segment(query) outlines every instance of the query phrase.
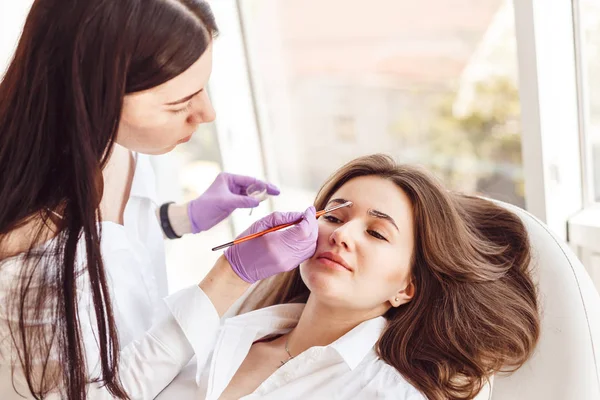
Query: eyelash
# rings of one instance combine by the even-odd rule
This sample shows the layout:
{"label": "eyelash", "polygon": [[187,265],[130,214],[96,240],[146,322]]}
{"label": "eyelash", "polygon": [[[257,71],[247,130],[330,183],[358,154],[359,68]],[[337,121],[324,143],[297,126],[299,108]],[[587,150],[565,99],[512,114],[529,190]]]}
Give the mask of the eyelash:
{"label": "eyelash", "polygon": [[191,106],[191,99],[184,108],[177,110],[172,111],[176,114],[180,114],[189,111],[189,110]]}
{"label": "eyelash", "polygon": [[[367,230],[368,233],[373,237],[379,240],[383,240],[387,242],[388,242],[387,238],[386,238],[381,234],[378,232],[374,230]],[[330,215],[325,215],[323,218],[327,221],[334,224],[341,223],[342,221],[335,217]]]}

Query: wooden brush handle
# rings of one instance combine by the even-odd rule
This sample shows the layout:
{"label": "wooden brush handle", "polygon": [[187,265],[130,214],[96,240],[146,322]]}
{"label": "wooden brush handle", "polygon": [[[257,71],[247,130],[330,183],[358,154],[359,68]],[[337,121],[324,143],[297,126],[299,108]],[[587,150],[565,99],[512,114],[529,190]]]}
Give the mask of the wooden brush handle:
{"label": "wooden brush handle", "polygon": [[[290,223],[283,224],[275,226],[264,231],[259,232],[234,240],[232,244],[238,244],[255,238],[260,237],[266,234],[286,228],[297,224],[301,222],[303,218],[297,220]],[[327,210],[323,210],[316,213],[316,219],[323,215],[327,212]]]}

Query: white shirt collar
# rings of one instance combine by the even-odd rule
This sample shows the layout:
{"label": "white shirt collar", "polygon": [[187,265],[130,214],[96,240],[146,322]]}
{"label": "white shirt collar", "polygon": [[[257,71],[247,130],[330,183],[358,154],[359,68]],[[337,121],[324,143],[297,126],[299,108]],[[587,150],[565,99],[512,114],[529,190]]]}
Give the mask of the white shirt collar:
{"label": "white shirt collar", "polygon": [[387,325],[387,320],[381,316],[366,321],[360,324],[330,345],[333,348],[337,350],[351,370],[355,369],[376,344]]}
{"label": "white shirt collar", "polygon": [[[293,303],[272,306],[257,310],[227,319],[224,325],[225,329],[234,326],[255,331],[253,342],[271,334],[283,334],[294,328],[297,324],[306,304]],[[373,348],[379,339],[387,324],[385,317],[376,317],[360,324],[334,342],[327,346],[337,351],[351,370],[355,369]]]}

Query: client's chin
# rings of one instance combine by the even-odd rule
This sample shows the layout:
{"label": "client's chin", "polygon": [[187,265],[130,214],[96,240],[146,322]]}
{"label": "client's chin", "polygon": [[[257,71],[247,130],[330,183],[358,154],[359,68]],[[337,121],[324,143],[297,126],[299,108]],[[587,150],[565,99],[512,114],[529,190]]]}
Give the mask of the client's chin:
{"label": "client's chin", "polygon": [[335,300],[341,299],[348,290],[348,277],[351,276],[349,271],[343,267],[332,266],[312,259],[300,266],[300,274],[302,279],[311,292],[311,294],[318,295],[319,297],[328,298]]}

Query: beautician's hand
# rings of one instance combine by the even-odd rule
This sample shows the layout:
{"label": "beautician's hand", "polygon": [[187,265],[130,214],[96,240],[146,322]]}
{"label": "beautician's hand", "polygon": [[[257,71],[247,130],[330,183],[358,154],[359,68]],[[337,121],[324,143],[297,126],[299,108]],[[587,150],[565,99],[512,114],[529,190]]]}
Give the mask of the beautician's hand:
{"label": "beautician's hand", "polygon": [[[220,173],[208,189],[199,197],[188,204],[188,214],[192,227],[192,232],[197,233],[208,230],[229,216],[236,208],[253,208],[259,205],[260,201],[246,194],[246,190],[250,185],[260,181],[255,178],[225,173]],[[271,184],[265,183],[267,187],[267,194],[272,195],[277,195],[280,193],[278,188]]]}
{"label": "beautician's hand", "polygon": [[281,224],[289,223],[303,218],[302,222],[284,230],[272,232],[260,237],[230,247],[225,251],[225,255],[235,273],[246,282],[252,283],[295,268],[301,263],[315,254],[318,229],[315,208],[310,206],[304,213],[295,212],[273,213],[257,221],[238,237],[245,236],[259,232]]}

